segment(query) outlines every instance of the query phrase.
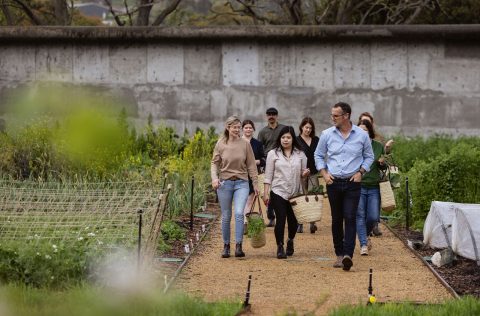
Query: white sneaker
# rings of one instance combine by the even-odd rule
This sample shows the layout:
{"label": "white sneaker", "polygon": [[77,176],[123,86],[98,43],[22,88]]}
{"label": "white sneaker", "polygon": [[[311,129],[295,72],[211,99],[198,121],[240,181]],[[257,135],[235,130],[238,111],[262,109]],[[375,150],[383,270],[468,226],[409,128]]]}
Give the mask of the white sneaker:
{"label": "white sneaker", "polygon": [[364,245],[366,246],[361,246],[360,254],[363,256],[367,256],[368,254],[368,246]]}

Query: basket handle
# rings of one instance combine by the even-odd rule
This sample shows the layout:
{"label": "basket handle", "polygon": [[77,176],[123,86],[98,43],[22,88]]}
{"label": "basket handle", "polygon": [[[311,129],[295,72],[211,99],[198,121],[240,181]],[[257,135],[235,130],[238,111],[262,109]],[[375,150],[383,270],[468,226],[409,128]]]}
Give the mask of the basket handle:
{"label": "basket handle", "polygon": [[[308,181],[310,181],[313,187],[315,186],[312,179],[311,180],[310,176],[307,176],[307,181],[303,181],[302,177],[301,179],[302,170],[301,163],[300,166],[300,180],[303,194],[306,202],[309,202],[307,186],[308,185]],[[318,196],[316,192],[312,192],[315,197],[315,201],[317,201],[319,200]]]}
{"label": "basket handle", "polygon": [[254,198],[254,199],[250,207],[250,209],[247,215],[247,216],[254,212],[255,204],[255,202],[258,202],[259,213],[262,217],[263,219],[263,212],[262,212],[260,200],[259,195],[255,195]]}

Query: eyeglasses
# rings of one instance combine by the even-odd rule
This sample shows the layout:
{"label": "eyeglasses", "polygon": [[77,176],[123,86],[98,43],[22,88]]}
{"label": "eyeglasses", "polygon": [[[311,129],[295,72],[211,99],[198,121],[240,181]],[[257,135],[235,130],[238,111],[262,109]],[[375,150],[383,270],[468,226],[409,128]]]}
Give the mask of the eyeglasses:
{"label": "eyeglasses", "polygon": [[266,113],[267,116],[276,116],[279,114],[273,113]]}
{"label": "eyeglasses", "polygon": [[347,113],[343,113],[339,115],[333,114],[330,115],[331,118],[335,118],[335,119],[340,117],[346,114]]}

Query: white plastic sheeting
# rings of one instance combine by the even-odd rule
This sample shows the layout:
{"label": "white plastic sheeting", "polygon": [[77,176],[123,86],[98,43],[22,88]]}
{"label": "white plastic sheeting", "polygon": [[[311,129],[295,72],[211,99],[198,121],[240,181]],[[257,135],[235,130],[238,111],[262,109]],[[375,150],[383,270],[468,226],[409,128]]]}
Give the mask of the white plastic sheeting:
{"label": "white plastic sheeting", "polygon": [[455,207],[455,216],[452,225],[452,250],[457,254],[463,257],[476,261],[480,266],[480,205],[470,206],[472,205],[462,205]]}
{"label": "white plastic sheeting", "polygon": [[480,263],[479,257],[480,255],[480,204],[470,204],[447,202],[433,201],[424,225],[423,233],[424,237],[424,244],[434,249],[441,249],[451,247],[454,252],[460,256],[474,260]]}
{"label": "white plastic sheeting", "polygon": [[451,246],[452,228],[453,219],[455,215],[455,207],[460,203],[433,201],[431,204],[430,210],[426,219],[423,230],[424,244],[434,249],[442,249]]}

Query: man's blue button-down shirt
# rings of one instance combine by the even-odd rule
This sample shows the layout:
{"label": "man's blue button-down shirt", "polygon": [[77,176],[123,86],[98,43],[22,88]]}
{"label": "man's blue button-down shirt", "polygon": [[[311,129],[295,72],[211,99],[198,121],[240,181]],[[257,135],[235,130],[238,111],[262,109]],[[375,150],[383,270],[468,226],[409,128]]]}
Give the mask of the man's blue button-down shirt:
{"label": "man's blue button-down shirt", "polygon": [[315,163],[317,170],[325,169],[336,178],[350,178],[363,167],[368,172],[374,160],[374,156],[370,139],[367,132],[352,124],[352,130],[346,139],[344,139],[339,129],[333,126],[323,131],[320,137],[319,143],[314,153]]}

